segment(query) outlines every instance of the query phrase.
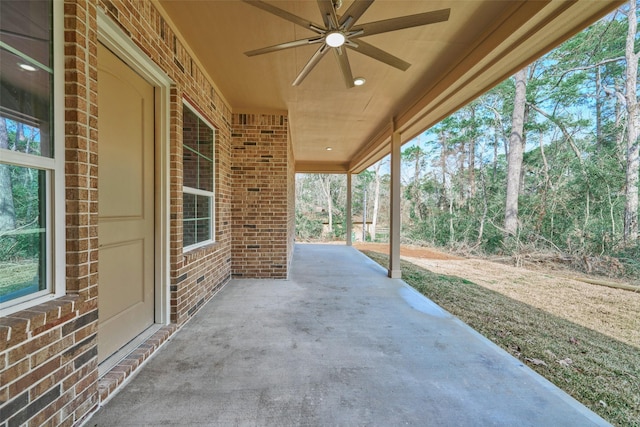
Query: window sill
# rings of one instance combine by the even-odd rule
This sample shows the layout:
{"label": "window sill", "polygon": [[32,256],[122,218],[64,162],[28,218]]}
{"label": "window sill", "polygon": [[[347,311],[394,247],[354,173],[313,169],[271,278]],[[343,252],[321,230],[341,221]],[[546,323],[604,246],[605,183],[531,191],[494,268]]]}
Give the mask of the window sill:
{"label": "window sill", "polygon": [[0,317],[0,352],[15,346],[50,329],[74,318],[78,315],[76,306],[79,299],[79,295],[69,295],[39,304],[17,312]]}
{"label": "window sill", "polygon": [[203,256],[207,255],[216,251],[221,247],[221,243],[212,241],[204,243],[200,246],[197,246],[190,248],[183,252],[183,258],[186,262],[190,262],[199,258]]}

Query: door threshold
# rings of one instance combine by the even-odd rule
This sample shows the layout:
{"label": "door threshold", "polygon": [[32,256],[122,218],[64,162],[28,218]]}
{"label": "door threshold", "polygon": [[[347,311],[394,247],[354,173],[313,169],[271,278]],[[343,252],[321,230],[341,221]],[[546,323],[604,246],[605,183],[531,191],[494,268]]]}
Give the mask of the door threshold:
{"label": "door threshold", "polygon": [[106,359],[98,365],[99,378],[102,377],[112,369],[127,356],[135,350],[149,338],[163,327],[166,326],[161,324],[153,324],[120,349]]}

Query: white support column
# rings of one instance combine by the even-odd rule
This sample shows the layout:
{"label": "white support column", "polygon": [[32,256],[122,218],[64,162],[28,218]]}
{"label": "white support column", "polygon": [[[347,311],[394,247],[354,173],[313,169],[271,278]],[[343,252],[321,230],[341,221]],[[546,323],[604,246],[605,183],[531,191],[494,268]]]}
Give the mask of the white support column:
{"label": "white support column", "polygon": [[346,246],[352,246],[352,176],[351,172],[347,172],[347,180],[346,215]]}
{"label": "white support column", "polygon": [[390,251],[388,275],[391,278],[401,278],[400,259],[400,234],[401,220],[400,216],[401,182],[400,174],[401,164],[401,137],[400,133],[395,131],[395,126],[393,126],[393,131],[391,141],[391,186],[390,221]]}

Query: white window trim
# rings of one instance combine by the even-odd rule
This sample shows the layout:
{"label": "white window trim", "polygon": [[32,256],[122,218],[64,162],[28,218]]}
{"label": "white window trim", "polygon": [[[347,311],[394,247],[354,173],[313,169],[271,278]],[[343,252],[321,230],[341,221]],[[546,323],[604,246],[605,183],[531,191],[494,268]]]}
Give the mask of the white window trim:
{"label": "white window trim", "polygon": [[54,126],[52,134],[53,138],[54,158],[41,157],[15,152],[2,152],[3,162],[28,167],[38,168],[46,170],[47,191],[46,204],[45,208],[48,213],[46,220],[46,226],[49,231],[46,235],[46,244],[47,248],[46,263],[47,288],[43,290],[0,304],[1,315],[8,315],[47,302],[65,295],[66,291],[66,247],[65,240],[66,236],[65,227],[66,218],[65,213],[65,186],[64,107],[64,3],[53,0],[52,4],[53,14],[53,97],[51,105],[53,112],[52,118]]}
{"label": "white window trim", "polygon": [[[185,253],[215,243],[216,227],[215,219],[216,205],[215,188],[217,171],[215,167],[216,147],[216,140],[217,136],[216,131],[216,127],[211,124],[206,118],[201,115],[195,106],[185,99],[183,99],[183,105],[187,107],[212,130],[213,146],[212,155],[213,169],[214,167],[213,176],[212,190],[211,192],[191,187],[183,186],[183,193],[198,195],[208,197],[211,199],[211,207],[210,218],[211,222],[210,231],[210,239],[187,246],[183,246],[183,253]],[[182,144],[184,149],[184,140]]]}

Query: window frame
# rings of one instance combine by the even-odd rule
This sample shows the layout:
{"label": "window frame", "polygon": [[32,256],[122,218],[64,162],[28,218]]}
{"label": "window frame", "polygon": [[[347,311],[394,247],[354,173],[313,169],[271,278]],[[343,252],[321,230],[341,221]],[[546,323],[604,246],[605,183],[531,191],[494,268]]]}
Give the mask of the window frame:
{"label": "window frame", "polygon": [[51,107],[52,130],[51,135],[52,140],[53,158],[0,149],[0,156],[4,164],[41,170],[45,170],[44,209],[47,213],[45,220],[46,233],[45,276],[45,289],[7,301],[0,303],[1,315],[8,315],[47,302],[65,295],[66,291],[65,272],[66,268],[65,233],[65,186],[64,104],[64,3],[51,0],[52,24],[52,65],[53,75]]}
{"label": "window frame", "polygon": [[[183,184],[182,189],[183,215],[182,222],[183,226],[182,230],[183,253],[187,252],[216,243],[216,226],[215,222],[216,216],[216,177],[217,173],[216,164],[216,142],[217,130],[215,126],[201,114],[195,106],[187,100],[183,98],[183,108],[182,112],[184,120],[184,108],[188,108],[195,116],[211,130],[212,140],[212,154],[211,158],[213,171],[212,172],[212,191],[209,191],[196,188],[190,187],[184,185],[184,155],[185,145],[183,132],[182,146],[183,152],[181,161],[183,166]],[[210,207],[209,218],[210,222],[209,233],[209,239],[186,246],[184,244],[184,193],[194,195],[208,197],[210,201]]]}

